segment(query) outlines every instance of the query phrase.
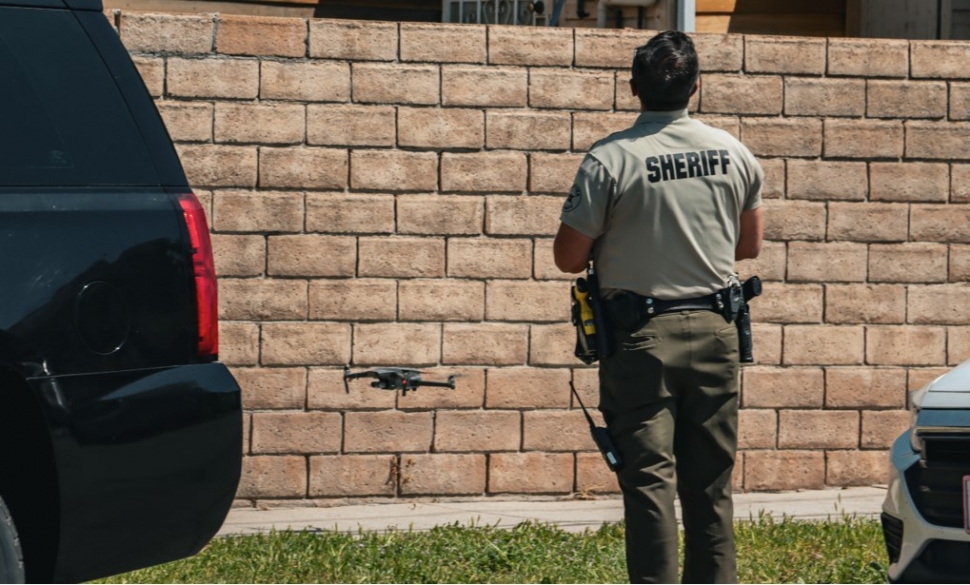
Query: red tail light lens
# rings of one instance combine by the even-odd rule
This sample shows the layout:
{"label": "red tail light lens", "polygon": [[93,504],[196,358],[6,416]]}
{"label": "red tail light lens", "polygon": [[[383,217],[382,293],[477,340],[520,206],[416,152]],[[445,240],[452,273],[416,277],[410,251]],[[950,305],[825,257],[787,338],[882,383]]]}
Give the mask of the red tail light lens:
{"label": "red tail light lens", "polygon": [[192,249],[192,256],[197,306],[198,336],[198,353],[200,357],[216,357],[218,353],[218,308],[217,285],[212,248],[204,210],[194,193],[185,193],[177,196],[185,219]]}

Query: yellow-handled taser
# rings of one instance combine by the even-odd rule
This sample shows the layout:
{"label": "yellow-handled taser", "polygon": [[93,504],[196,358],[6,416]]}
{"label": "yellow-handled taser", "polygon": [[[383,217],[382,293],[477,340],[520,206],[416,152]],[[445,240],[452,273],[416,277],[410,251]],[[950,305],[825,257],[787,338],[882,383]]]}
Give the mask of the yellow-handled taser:
{"label": "yellow-handled taser", "polygon": [[589,292],[586,280],[582,278],[578,278],[572,290],[574,298],[579,307],[579,317],[581,325],[586,336],[591,336],[596,334],[596,328],[593,310],[589,301]]}

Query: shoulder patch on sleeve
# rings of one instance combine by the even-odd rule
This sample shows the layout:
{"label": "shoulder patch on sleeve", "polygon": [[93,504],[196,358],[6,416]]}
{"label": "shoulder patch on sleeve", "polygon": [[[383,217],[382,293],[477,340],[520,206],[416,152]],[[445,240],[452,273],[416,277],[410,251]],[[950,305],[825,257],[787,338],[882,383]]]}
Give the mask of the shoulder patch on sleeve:
{"label": "shoulder patch on sleeve", "polygon": [[578,208],[582,201],[582,194],[580,186],[578,184],[574,184],[571,189],[562,209],[565,214]]}

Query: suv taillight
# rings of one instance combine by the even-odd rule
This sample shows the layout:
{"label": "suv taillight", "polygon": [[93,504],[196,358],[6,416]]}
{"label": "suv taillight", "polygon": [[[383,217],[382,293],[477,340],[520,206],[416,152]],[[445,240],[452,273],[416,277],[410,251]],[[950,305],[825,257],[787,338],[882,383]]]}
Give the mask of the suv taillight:
{"label": "suv taillight", "polygon": [[200,357],[218,357],[218,314],[217,287],[212,248],[204,211],[197,197],[192,193],[178,194],[178,200],[184,216],[191,244],[197,307],[198,353]]}

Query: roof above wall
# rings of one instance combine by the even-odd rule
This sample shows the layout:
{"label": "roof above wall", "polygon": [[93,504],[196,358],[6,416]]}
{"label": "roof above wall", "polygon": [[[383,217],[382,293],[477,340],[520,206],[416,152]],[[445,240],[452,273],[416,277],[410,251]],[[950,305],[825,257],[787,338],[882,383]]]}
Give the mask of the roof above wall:
{"label": "roof above wall", "polygon": [[174,13],[211,13],[312,18],[331,18],[411,22],[442,22],[442,0],[104,0],[105,7],[111,9]]}
{"label": "roof above wall", "polygon": [[0,6],[19,6],[43,8],[69,8],[77,10],[85,10],[100,11],[103,9],[102,0],[0,0]]}

